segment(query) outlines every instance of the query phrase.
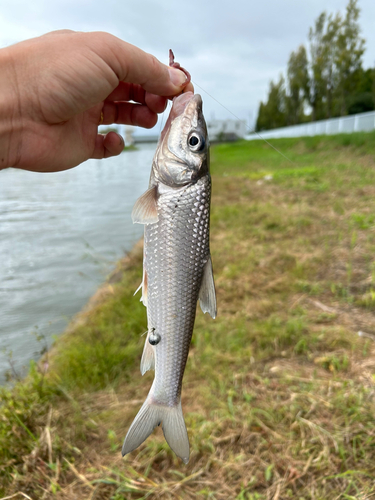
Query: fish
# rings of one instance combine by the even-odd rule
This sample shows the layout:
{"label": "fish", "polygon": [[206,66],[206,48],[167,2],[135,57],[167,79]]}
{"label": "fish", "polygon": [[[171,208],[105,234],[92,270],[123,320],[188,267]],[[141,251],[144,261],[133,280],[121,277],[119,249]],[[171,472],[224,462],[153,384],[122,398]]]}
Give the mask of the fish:
{"label": "fish", "polygon": [[161,424],[166,441],[175,454],[187,465],[190,452],[189,441],[181,405],[181,394],[182,382],[193,331],[198,299],[202,310],[215,318],[217,313],[216,297],[209,241],[211,178],[209,170],[209,140],[202,108],[202,97],[198,94],[186,92],[174,98],[170,114],[160,137],[152,164],[149,188],[135,203],[132,214],[133,222],[144,224],[144,245],[142,295],[141,299],[147,310],[147,335],[141,361],[141,375],[152,369],[156,370],[149,394],[130,427],[124,441],[122,452],[123,456],[139,447],[152,432],[155,427]]}

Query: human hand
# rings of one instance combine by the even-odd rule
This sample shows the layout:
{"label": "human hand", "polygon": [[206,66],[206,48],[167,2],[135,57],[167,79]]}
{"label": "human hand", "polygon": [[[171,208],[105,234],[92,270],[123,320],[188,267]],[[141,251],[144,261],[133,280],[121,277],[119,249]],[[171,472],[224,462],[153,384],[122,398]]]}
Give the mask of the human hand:
{"label": "human hand", "polygon": [[42,172],[49,172],[69,169],[90,158],[104,158],[120,154],[124,146],[122,138],[113,131],[104,136],[98,133],[98,124],[127,124],[150,128],[157,123],[157,114],[165,110],[167,98],[193,88],[182,71],[162,64],[156,58],[134,46],[104,32],[84,33],[63,30],[47,34],[0,50],[0,168],[13,167]]}

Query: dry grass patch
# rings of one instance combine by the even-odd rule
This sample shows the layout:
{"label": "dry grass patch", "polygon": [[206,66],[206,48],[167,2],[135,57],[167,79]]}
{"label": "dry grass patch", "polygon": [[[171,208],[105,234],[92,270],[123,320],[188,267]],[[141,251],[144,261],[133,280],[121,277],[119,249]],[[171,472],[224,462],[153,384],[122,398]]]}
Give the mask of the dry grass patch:
{"label": "dry grass patch", "polygon": [[213,148],[214,187],[212,217],[212,249],[218,296],[219,316],[214,322],[199,312],[184,381],[182,401],[191,444],[191,460],[185,467],[167,447],[159,428],[140,448],[122,460],[120,453],[123,436],[151,386],[152,373],[140,378],[139,365],[145,327],[145,309],[132,295],[141,278],[141,255],[138,249],[109,281],[104,292],[55,346],[49,376],[45,376],[34,366],[27,381],[3,392],[0,413],[0,443],[5,453],[0,462],[4,495],[22,498],[109,500],[152,498],[267,500],[273,499],[328,500],[370,499],[375,496],[375,402],[375,231],[375,163],[370,154],[375,150],[373,134],[350,137],[283,139],[277,146],[297,163],[294,167],[260,142],[225,145]]}

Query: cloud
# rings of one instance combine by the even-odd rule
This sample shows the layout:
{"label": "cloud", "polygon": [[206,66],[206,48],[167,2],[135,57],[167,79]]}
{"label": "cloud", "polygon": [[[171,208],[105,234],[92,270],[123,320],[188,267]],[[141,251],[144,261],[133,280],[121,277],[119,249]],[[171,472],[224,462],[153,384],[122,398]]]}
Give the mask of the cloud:
{"label": "cloud", "polygon": [[[32,1],[17,0],[3,3],[0,15],[0,47],[53,30],[65,28],[85,31],[98,30],[108,31],[152,53],[167,63],[169,47],[173,49],[177,60],[191,72],[193,80],[241,118],[248,118],[250,112],[255,117],[261,99],[265,98],[270,80],[278,78],[280,72],[285,70],[290,53],[307,40],[308,29],[323,10],[330,12],[344,11],[347,0],[269,0],[260,2],[237,0],[222,2],[195,0],[178,4],[172,0],[146,1],[129,3],[116,0],[101,1],[97,0],[36,0]],[[375,17],[375,2],[371,0],[362,0],[360,6],[362,10],[360,22],[367,42],[367,49],[364,60],[366,66],[374,65],[375,55],[375,31],[372,21]],[[201,91],[204,98],[206,112],[219,118],[229,116],[222,107]]]}

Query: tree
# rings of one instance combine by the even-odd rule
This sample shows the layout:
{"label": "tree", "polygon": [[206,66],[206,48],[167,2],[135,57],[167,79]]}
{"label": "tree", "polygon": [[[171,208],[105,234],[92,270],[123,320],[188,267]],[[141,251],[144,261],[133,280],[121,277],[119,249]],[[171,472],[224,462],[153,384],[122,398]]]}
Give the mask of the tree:
{"label": "tree", "polygon": [[311,68],[310,70],[311,76],[309,84],[309,88],[308,101],[312,109],[311,118],[314,122],[319,116],[319,112],[322,106],[324,91],[325,93],[325,84],[323,76],[324,58],[323,41],[325,22],[326,24],[326,13],[324,12],[316,19],[314,28],[310,28],[309,32],[310,50],[310,60]]}
{"label": "tree", "polygon": [[287,123],[291,125],[299,123],[304,119],[304,105],[306,97],[309,95],[309,79],[307,54],[304,45],[301,45],[296,52],[292,52],[289,58],[287,72],[288,92],[286,100]]}
{"label": "tree", "polygon": [[277,84],[271,82],[267,102],[260,105],[257,123],[257,130],[261,130],[299,123],[307,120],[304,111],[306,103],[311,107],[311,121],[375,109],[375,69],[363,71],[362,64],[365,41],[360,35],[358,0],[349,0],[345,15],[321,13],[309,31],[309,56],[303,44],[289,56],[287,71],[287,83],[286,87],[282,76]]}
{"label": "tree", "polygon": [[346,115],[348,110],[348,103],[349,97],[355,93],[360,81],[362,66],[362,58],[364,51],[365,40],[360,37],[360,27],[358,22],[359,14],[358,0],[349,0],[346,10],[346,15],[337,38],[337,47],[335,57],[335,62],[338,78],[338,82],[337,89],[340,115]]}
{"label": "tree", "polygon": [[348,114],[348,106],[353,94],[358,93],[356,89],[360,81],[362,66],[362,58],[364,51],[364,40],[360,36],[358,0],[349,0],[344,19],[338,12],[334,17],[331,13],[328,17],[324,11],[316,20],[314,28],[310,29],[309,35],[310,43],[311,74],[310,81],[310,95],[309,102],[312,108],[312,120],[344,115]]}
{"label": "tree", "polygon": [[374,101],[375,94],[374,90],[375,78],[374,80],[375,72],[373,68],[365,70],[361,68],[357,74],[358,80],[358,84],[356,85],[355,92],[350,95],[347,100],[347,112],[349,115],[368,111],[371,111],[375,109],[375,99]]}
{"label": "tree", "polygon": [[268,128],[268,122],[266,106],[263,102],[260,102],[257,120],[256,122],[255,129],[257,131],[267,130]]}
{"label": "tree", "polygon": [[267,102],[265,103],[261,102],[255,129],[258,131],[281,127],[286,125],[286,106],[285,81],[283,76],[281,75],[277,84],[271,81]]}
{"label": "tree", "polygon": [[336,16],[328,15],[324,11],[316,20],[314,28],[310,28],[309,34],[310,46],[310,92],[308,97],[308,101],[312,109],[311,117],[312,121],[325,118],[330,118],[333,114],[333,98],[335,91],[337,74],[336,76],[335,62],[337,41],[342,22],[340,14],[336,14]]}

